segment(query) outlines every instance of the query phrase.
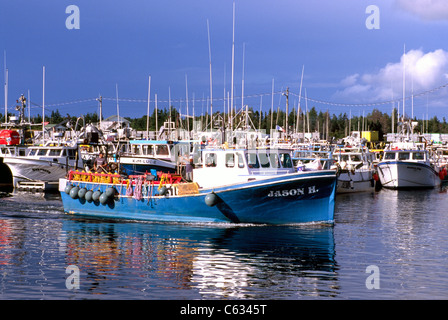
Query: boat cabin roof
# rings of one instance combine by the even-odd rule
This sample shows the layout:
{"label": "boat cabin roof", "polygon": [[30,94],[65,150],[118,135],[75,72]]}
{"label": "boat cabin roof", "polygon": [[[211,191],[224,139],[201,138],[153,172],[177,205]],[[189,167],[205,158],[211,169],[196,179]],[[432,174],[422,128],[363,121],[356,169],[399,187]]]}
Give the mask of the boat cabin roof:
{"label": "boat cabin roof", "polygon": [[291,173],[295,171],[289,150],[275,149],[204,149],[202,152],[201,165],[196,167],[193,171],[193,179],[202,187],[210,187],[216,185],[218,181],[221,184],[231,184],[240,181],[248,181],[248,179],[254,179],[261,176],[268,176]]}

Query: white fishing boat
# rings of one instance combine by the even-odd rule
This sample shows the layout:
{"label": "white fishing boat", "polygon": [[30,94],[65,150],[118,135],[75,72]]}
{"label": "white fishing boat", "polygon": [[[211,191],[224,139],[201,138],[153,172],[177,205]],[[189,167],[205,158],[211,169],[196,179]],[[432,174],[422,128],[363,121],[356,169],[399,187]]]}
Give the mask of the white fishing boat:
{"label": "white fishing boat", "polygon": [[3,161],[9,168],[12,174],[14,188],[21,190],[30,190],[49,191],[57,189],[59,178],[65,177],[67,173],[70,169],[78,168],[83,169],[83,161],[77,144],[72,145],[55,141],[48,141],[44,146],[32,146],[26,147],[20,146],[4,148]]}
{"label": "white fishing boat", "polygon": [[413,133],[413,128],[418,124],[414,122],[405,122],[402,126],[402,130],[401,134],[397,136],[397,140],[392,142],[385,148],[383,159],[379,162],[377,166],[379,178],[382,186],[386,188],[396,189],[407,188],[432,188],[440,186],[441,182],[439,175],[439,168],[434,165],[431,160],[430,155],[424,142],[419,142],[418,136]]}
{"label": "white fishing boat", "polygon": [[335,165],[339,173],[336,193],[343,193],[366,192],[375,190],[375,178],[374,180],[375,169],[373,165],[376,156],[364,146],[354,147],[340,147],[334,150],[333,157],[336,161]]}

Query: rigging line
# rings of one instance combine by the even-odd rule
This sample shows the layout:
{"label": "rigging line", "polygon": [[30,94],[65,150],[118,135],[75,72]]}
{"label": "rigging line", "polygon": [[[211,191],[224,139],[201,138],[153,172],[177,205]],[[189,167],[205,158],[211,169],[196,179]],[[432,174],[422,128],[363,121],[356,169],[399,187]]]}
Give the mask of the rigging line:
{"label": "rigging line", "polygon": [[[87,99],[81,99],[72,101],[62,102],[60,103],[46,104],[45,107],[52,107],[64,105],[79,103],[87,102],[96,100],[98,98],[89,98]],[[38,107],[42,107],[42,104],[39,104],[32,101],[30,101],[30,104],[34,104],[33,105]]]}
{"label": "rigging line", "polygon": [[[310,101],[321,104],[331,105],[336,106],[359,107],[370,106],[375,106],[394,103],[395,102],[399,102],[403,101],[403,98],[392,100],[368,103],[351,104],[345,103],[341,103],[326,101],[310,98],[306,98]],[[446,87],[448,87],[448,83],[445,84],[440,86],[432,89],[421,92],[420,93],[411,95],[412,96],[405,97],[405,100],[408,100],[417,97],[423,96],[440,90]],[[290,94],[299,97],[299,95],[294,93],[290,92]]]}
{"label": "rigging line", "polygon": [[[316,99],[308,97],[307,96],[307,100],[317,103],[322,104],[337,106],[358,107],[371,106],[375,106],[394,103],[395,102],[400,102],[403,100],[402,98],[376,102],[366,103],[341,103],[335,102]],[[85,102],[96,101],[97,97],[93,98],[90,98],[51,104],[46,104],[46,107],[53,107],[72,104]],[[428,90],[406,97],[405,98],[406,100],[417,97],[423,96],[440,90],[444,88],[448,87],[448,82],[438,87]],[[270,96],[273,94],[282,94],[284,91],[278,91],[276,92],[264,93],[249,95],[245,95],[245,98],[253,98],[265,96]],[[127,102],[147,103],[149,101],[147,99],[125,98],[119,98],[118,101]],[[183,97],[179,99],[163,100],[158,100],[159,103],[180,102],[187,102]],[[117,97],[104,97],[101,99],[106,100],[117,101]],[[201,102],[205,102],[207,100],[204,98],[198,98],[189,101]],[[225,101],[226,98],[213,98],[213,101]],[[300,97],[300,95],[291,91],[288,93],[294,96]],[[34,106],[41,107],[41,104],[30,101]],[[234,97],[238,99],[242,97]]]}

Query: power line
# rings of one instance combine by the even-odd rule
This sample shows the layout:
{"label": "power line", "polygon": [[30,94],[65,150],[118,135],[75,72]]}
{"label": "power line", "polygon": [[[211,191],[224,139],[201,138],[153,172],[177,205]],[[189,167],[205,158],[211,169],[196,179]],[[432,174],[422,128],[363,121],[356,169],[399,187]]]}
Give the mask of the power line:
{"label": "power line", "polygon": [[[303,96],[301,98],[315,103],[334,106],[353,107],[368,107],[377,106],[395,103],[404,101],[402,98],[398,99],[366,103],[342,103],[317,99]],[[47,104],[46,107],[55,107],[79,103],[95,101],[99,98],[96,97],[94,98],[81,99],[57,103]],[[448,87],[448,82],[438,87],[405,97],[405,101],[409,99],[427,95]],[[102,97],[103,100],[138,103],[147,103],[148,99],[128,98]],[[246,98],[259,98],[259,97],[275,95],[285,93],[282,91],[276,91],[278,92],[263,93],[243,96]],[[187,99],[179,98],[180,99],[158,100],[159,103],[182,103],[187,102]],[[200,98],[188,99],[189,102],[205,102],[210,101],[210,99]],[[225,101],[227,98],[213,98],[213,101]],[[296,97],[300,97],[300,95],[290,91],[289,94]],[[40,105],[31,101],[31,104],[37,107],[42,107]],[[241,97],[234,97],[237,99],[243,98]]]}

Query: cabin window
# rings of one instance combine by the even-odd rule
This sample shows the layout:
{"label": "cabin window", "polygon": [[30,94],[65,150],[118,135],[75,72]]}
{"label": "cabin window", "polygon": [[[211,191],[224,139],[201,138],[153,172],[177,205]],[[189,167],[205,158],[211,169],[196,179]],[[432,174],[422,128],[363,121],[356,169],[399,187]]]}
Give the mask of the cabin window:
{"label": "cabin window", "polygon": [[400,152],[398,155],[398,160],[408,160],[410,159],[410,155],[409,152]]}
{"label": "cabin window", "polygon": [[136,155],[142,154],[141,153],[139,149],[139,145],[133,145],[132,148],[132,153]]}
{"label": "cabin window", "polygon": [[293,167],[291,159],[290,154],[286,153],[282,153],[281,155],[280,153],[280,159],[283,167],[286,168],[291,168]]}
{"label": "cabin window", "polygon": [[71,160],[75,159],[76,155],[76,151],[73,149],[69,149],[67,150],[68,156],[68,158]]}
{"label": "cabin window", "polygon": [[274,168],[280,168],[280,164],[278,154],[274,153],[272,153],[268,156],[270,157],[271,166]]}
{"label": "cabin window", "polygon": [[264,153],[259,153],[260,163],[262,168],[269,168],[270,166],[269,157],[268,159],[268,154]]}
{"label": "cabin window", "polygon": [[156,155],[163,155],[161,156],[169,155],[169,153],[168,146],[166,145],[157,145],[156,148]]}
{"label": "cabin window", "polygon": [[238,157],[238,166],[239,168],[243,168],[245,167],[244,162],[243,156],[242,155],[238,153],[237,155]]}
{"label": "cabin window", "polygon": [[49,156],[59,156],[60,154],[60,150],[56,149],[50,149],[49,154]]}
{"label": "cabin window", "polygon": [[225,163],[226,167],[231,168],[233,168],[235,165],[235,155],[232,153],[228,153],[230,154],[226,154],[225,159]]}
{"label": "cabin window", "polygon": [[384,155],[384,159],[387,160],[394,160],[395,158],[395,154],[396,153],[392,152],[387,153],[387,151]]}
{"label": "cabin window", "polygon": [[152,145],[144,145],[143,147],[142,145],[143,151],[143,155],[148,155],[152,156],[154,152],[153,147]]}
{"label": "cabin window", "polygon": [[417,152],[413,153],[413,159],[416,160],[424,160],[425,158],[425,156],[423,152]]}
{"label": "cabin window", "polygon": [[357,162],[361,161],[361,159],[359,155],[351,155],[350,158],[351,156],[351,161]]}
{"label": "cabin window", "polygon": [[45,156],[47,154],[48,150],[49,149],[40,149],[39,151],[38,149],[37,156]]}
{"label": "cabin window", "polygon": [[28,155],[29,156],[34,156],[35,155],[37,150],[35,149],[31,149]]}
{"label": "cabin window", "polygon": [[217,157],[215,153],[207,153],[205,157],[205,166],[208,167],[216,167],[217,163],[216,158],[217,160]]}
{"label": "cabin window", "polygon": [[257,154],[252,153],[248,153],[247,155],[246,153],[246,157],[249,168],[259,168],[260,166],[258,160]]}

